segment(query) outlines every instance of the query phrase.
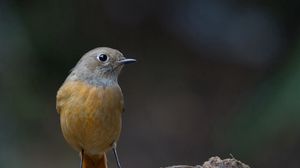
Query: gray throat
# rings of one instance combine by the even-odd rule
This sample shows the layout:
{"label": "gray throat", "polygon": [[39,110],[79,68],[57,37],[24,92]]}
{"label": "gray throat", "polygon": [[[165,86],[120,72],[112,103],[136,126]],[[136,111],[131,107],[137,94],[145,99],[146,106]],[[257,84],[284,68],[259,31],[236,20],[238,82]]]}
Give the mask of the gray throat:
{"label": "gray throat", "polygon": [[94,86],[103,86],[101,87],[113,86],[118,85],[118,80],[117,75],[113,74],[108,74],[106,75],[102,74],[98,75],[94,73],[85,72],[85,71],[80,72],[72,71],[67,78],[68,81],[82,81]]}

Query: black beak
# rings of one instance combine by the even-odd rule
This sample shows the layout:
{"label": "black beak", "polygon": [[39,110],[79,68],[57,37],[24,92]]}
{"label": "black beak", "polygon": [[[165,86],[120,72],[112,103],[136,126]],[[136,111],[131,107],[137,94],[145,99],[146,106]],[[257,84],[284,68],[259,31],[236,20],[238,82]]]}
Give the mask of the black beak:
{"label": "black beak", "polygon": [[137,61],[134,59],[122,59],[124,60],[119,60],[118,63],[123,64],[129,64],[134,63]]}

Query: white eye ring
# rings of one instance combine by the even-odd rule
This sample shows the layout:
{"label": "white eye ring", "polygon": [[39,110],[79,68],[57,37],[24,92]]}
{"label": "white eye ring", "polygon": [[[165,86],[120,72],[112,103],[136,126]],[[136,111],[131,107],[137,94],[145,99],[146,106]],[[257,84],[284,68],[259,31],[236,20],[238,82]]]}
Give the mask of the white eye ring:
{"label": "white eye ring", "polygon": [[96,55],[98,56],[96,57],[98,61],[102,62],[106,62],[110,59],[109,58],[106,54],[98,54],[100,55]]}

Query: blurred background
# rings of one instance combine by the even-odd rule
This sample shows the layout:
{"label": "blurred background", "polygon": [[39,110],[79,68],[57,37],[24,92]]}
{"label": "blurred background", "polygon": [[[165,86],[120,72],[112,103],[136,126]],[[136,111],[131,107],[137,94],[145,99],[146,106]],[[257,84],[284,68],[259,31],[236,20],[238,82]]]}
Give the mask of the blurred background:
{"label": "blurred background", "polygon": [[[123,116],[123,129],[119,144],[119,155],[124,168],[151,168],[179,164],[187,164],[192,165],[201,164],[210,157],[217,155],[225,159],[231,155],[254,167],[283,167],[296,168],[300,167],[300,38],[299,30],[300,6],[299,1],[288,0],[284,1],[276,0],[253,1],[245,0],[188,0],[184,1],[158,0],[126,0],[92,0],[88,1],[74,0],[1,0],[0,5],[0,163],[1,168],[54,168],[79,167],[79,156],[65,141],[60,130],[59,117],[55,108],[55,100],[56,92],[67,76],[70,70],[85,52],[98,46],[107,46],[118,49],[129,57],[138,59],[138,63],[124,68],[119,80],[125,96],[126,110]],[[114,159],[109,152],[109,165],[114,168]]]}

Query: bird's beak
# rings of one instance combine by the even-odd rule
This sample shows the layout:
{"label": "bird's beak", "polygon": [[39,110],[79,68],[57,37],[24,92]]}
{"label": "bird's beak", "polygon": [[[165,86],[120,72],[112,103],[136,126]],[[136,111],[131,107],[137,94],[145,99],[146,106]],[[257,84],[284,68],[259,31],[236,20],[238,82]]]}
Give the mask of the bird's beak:
{"label": "bird's beak", "polygon": [[137,61],[134,59],[122,59],[124,60],[119,60],[118,63],[121,64],[129,64],[134,63]]}

